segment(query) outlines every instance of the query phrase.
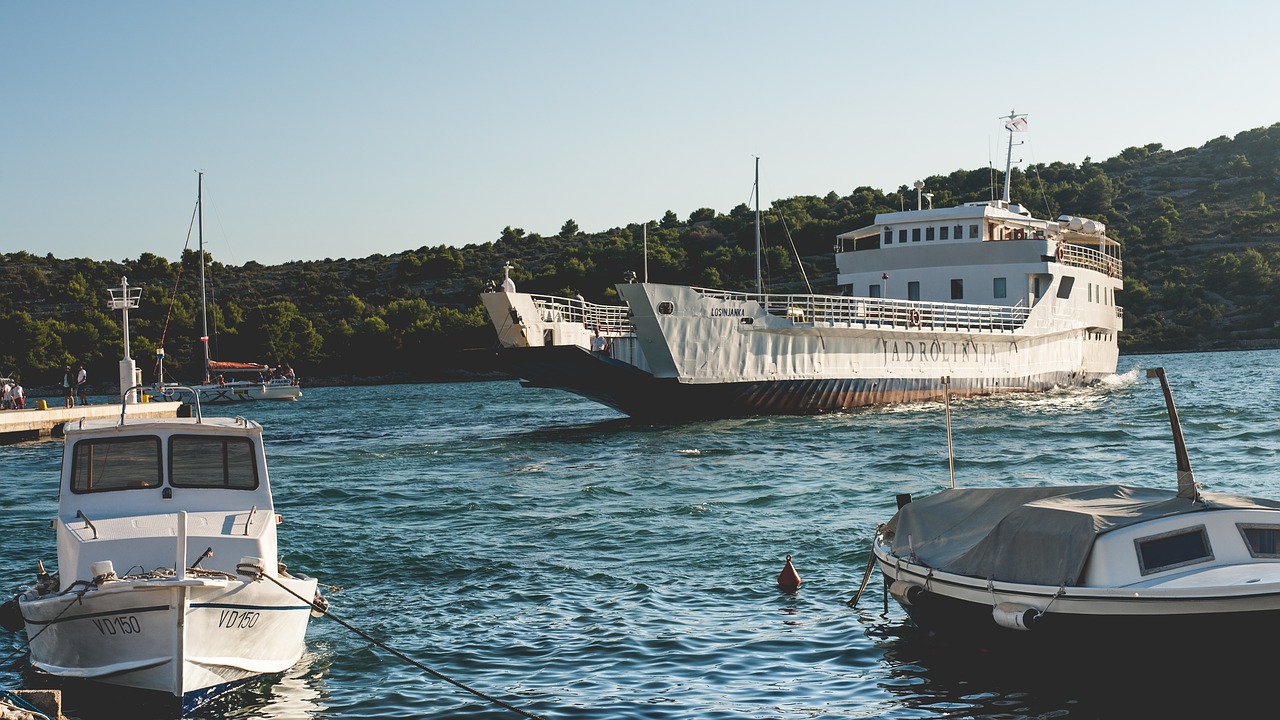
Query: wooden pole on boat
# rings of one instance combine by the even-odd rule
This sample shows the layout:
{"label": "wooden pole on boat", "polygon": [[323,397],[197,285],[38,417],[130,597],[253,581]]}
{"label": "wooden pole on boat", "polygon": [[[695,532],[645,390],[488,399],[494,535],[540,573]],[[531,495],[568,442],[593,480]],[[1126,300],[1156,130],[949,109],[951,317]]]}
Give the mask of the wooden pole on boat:
{"label": "wooden pole on boat", "polygon": [[1194,501],[1200,500],[1196,483],[1187,452],[1177,413],[1170,388],[1163,367],[1149,368],[1146,373],[1147,378],[1159,378],[1165,399],[1174,441],[1177,466],[1178,496]]}
{"label": "wooden pole on boat", "polygon": [[949,376],[943,376],[941,379],[944,391],[944,401],[946,424],[948,454],[951,488],[955,489],[954,470],[954,460],[950,417],[949,408],[949,386],[950,380]]}

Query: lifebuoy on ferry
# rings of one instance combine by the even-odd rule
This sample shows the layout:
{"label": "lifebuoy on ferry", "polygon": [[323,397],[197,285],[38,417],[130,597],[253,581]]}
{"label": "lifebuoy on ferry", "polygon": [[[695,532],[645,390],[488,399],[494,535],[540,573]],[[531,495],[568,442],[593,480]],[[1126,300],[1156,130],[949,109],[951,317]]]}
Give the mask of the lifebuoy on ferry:
{"label": "lifebuoy on ferry", "polygon": [[921,315],[919,309],[912,309],[910,313],[910,321],[913,326],[918,327],[921,325]]}
{"label": "lifebuoy on ferry", "polygon": [[1056,251],[1056,258],[1057,262],[1062,263],[1064,256],[1064,251],[1063,246],[1059,245]]}

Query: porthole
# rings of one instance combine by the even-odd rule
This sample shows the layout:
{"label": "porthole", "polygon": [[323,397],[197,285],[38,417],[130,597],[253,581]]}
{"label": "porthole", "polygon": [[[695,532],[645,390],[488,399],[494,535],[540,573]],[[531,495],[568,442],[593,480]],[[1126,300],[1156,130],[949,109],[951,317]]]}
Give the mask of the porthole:
{"label": "porthole", "polygon": [[673,314],[675,308],[673,303],[669,301],[662,301],[657,306],[657,313],[664,315],[669,315]]}

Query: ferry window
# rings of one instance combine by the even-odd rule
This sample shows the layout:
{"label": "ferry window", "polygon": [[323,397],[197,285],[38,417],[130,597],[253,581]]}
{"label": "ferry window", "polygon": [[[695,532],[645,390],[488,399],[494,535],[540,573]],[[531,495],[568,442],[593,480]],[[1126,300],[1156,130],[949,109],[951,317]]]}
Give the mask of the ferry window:
{"label": "ferry window", "polygon": [[1066,299],[1070,297],[1073,287],[1074,281],[1074,277],[1070,276],[1063,276],[1058,287],[1057,296],[1060,299]]}
{"label": "ferry window", "polygon": [[951,299],[956,300],[963,299],[963,279],[951,279]]}
{"label": "ferry window", "polygon": [[253,442],[248,438],[234,438],[191,436],[175,436],[170,439],[170,483],[176,487],[224,488],[237,489],[256,489],[259,483]]}
{"label": "ferry window", "polygon": [[1041,284],[1041,278],[1035,277],[1033,280],[1033,296],[1037,299],[1041,297],[1042,293]]}
{"label": "ferry window", "polygon": [[907,229],[900,229],[898,233],[898,243],[907,243]]}
{"label": "ferry window", "polygon": [[869,286],[869,290],[868,297],[875,298],[881,298],[881,284],[873,284]]}
{"label": "ferry window", "polygon": [[908,284],[908,300],[913,301],[920,301],[920,285],[919,281],[910,281]]}
{"label": "ferry window", "polygon": [[884,244],[892,244],[892,240],[893,232],[891,228],[885,228],[883,231]]}
{"label": "ferry window", "polygon": [[963,238],[963,226],[958,224],[954,226],[954,238],[958,240]]}
{"label": "ferry window", "polygon": [[949,240],[949,234],[950,226],[943,226],[939,227],[939,240]]}
{"label": "ferry window", "polygon": [[969,239],[975,239],[979,238],[979,224],[971,224],[969,227]]}
{"label": "ferry window", "polygon": [[920,228],[912,228],[912,242],[919,242],[921,239],[921,232]]}
{"label": "ferry window", "polygon": [[935,228],[931,226],[925,229],[925,240],[930,241],[934,240],[935,234]]}
{"label": "ferry window", "polygon": [[993,279],[993,297],[997,299],[1007,298],[1007,280],[1003,277],[998,277]]}
{"label": "ferry window", "polygon": [[1135,540],[1141,573],[1145,575],[1212,560],[1213,555],[1204,525],[1193,527]]}
{"label": "ferry window", "polygon": [[162,481],[162,469],[159,437],[149,436],[85,440],[77,442],[73,452],[71,475],[71,490],[75,493],[80,493],[137,488],[152,488],[160,486]]}
{"label": "ferry window", "polygon": [[1252,557],[1280,558],[1280,526],[1270,525],[1250,525],[1237,525]]}

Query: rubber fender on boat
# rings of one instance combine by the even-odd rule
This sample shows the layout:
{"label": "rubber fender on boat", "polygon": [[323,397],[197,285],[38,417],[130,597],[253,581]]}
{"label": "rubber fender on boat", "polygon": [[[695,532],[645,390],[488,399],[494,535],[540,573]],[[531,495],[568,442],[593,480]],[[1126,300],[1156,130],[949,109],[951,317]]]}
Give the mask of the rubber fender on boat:
{"label": "rubber fender on boat", "polygon": [[992,615],[995,622],[1000,626],[1012,629],[1025,631],[1033,629],[1042,615],[1041,611],[1033,607],[1011,603],[999,603],[993,609]]}
{"label": "rubber fender on boat", "polygon": [[919,585],[900,580],[896,580],[890,586],[889,590],[891,595],[902,605],[906,607],[915,605],[925,593],[925,588]]}

